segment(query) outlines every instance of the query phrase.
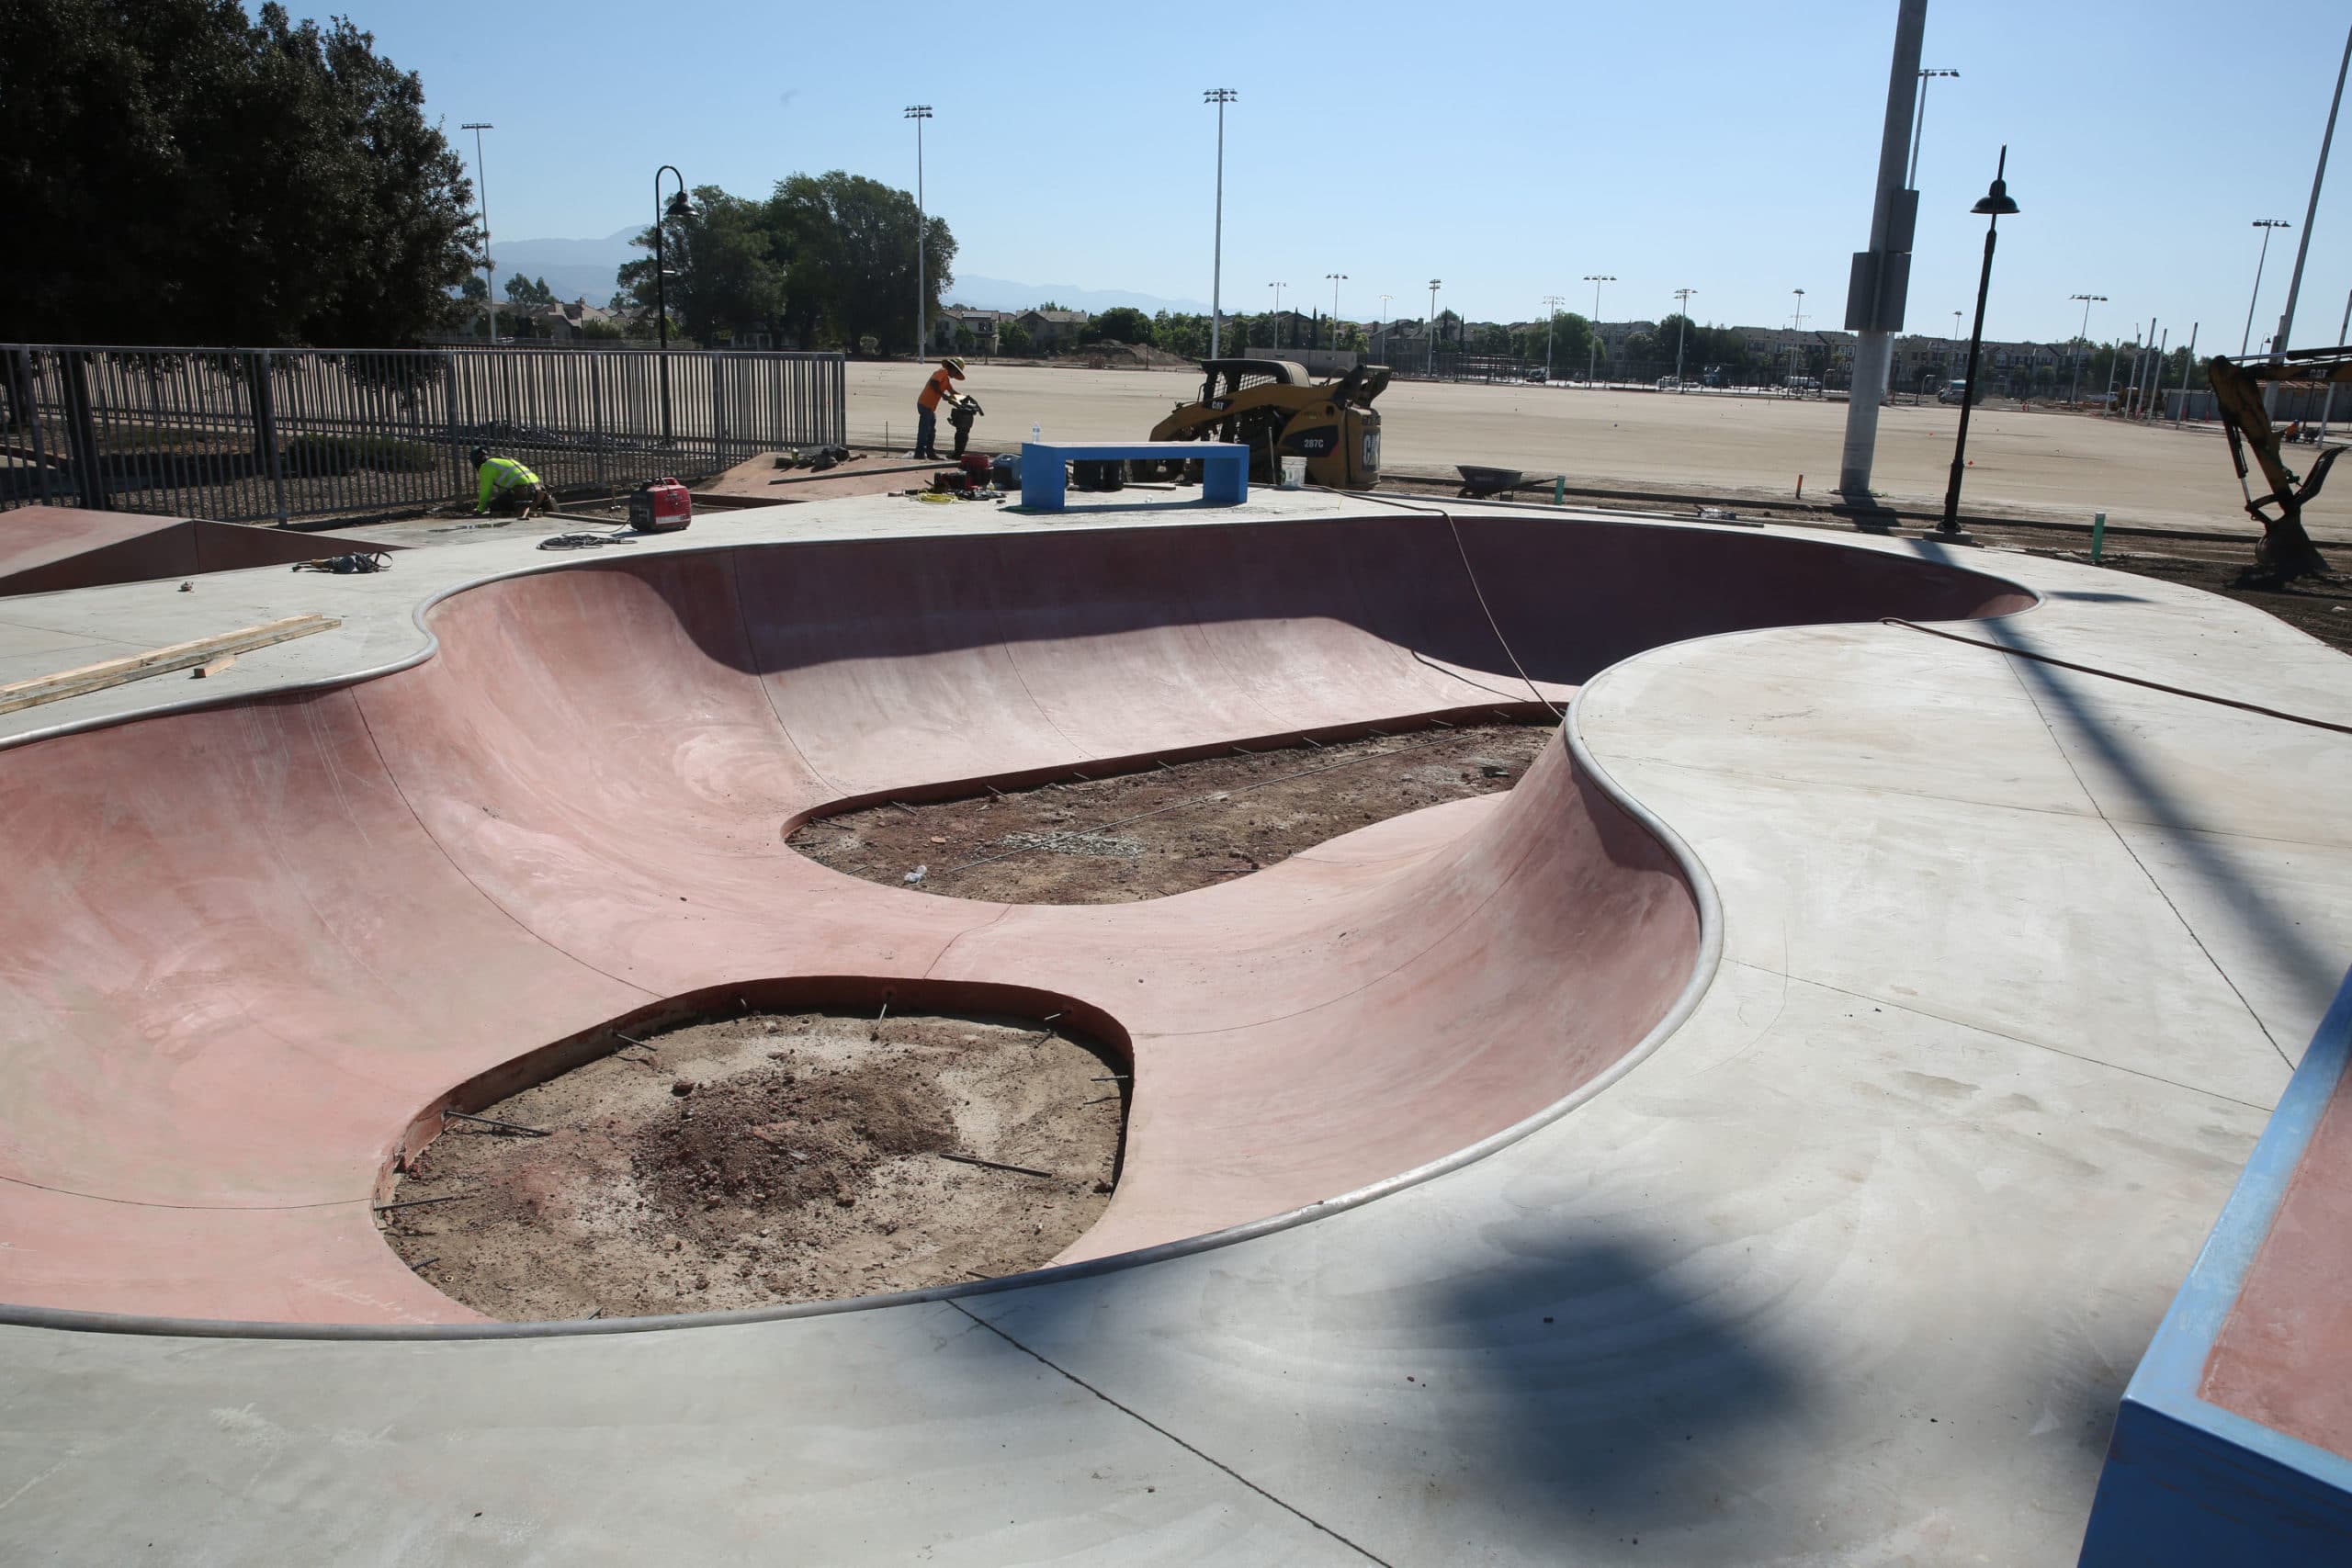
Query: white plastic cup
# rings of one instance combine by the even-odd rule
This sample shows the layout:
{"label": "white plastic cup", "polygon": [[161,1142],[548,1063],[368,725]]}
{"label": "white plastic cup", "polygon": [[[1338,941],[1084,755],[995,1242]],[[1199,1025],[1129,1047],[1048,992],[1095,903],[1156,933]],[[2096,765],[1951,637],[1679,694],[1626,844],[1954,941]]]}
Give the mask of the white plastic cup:
{"label": "white plastic cup", "polygon": [[1305,484],[1307,458],[1301,457],[1283,457],[1280,460],[1280,472],[1279,488],[1285,490],[1301,490]]}

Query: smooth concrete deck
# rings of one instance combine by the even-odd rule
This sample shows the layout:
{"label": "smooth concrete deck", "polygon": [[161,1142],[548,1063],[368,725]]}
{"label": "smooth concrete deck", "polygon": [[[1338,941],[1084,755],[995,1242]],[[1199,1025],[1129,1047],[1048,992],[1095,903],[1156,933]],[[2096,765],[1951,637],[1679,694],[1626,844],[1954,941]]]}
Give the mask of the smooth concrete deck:
{"label": "smooth concrete deck", "polygon": [[[1683,1025],[1574,1111],[1475,1164],[1311,1224],[1089,1280],[842,1314],[641,1335],[467,1344],[306,1343],[1,1330],[0,1539],[16,1557],[119,1560],[147,1548],[225,1559],[637,1560],[1340,1562],[2065,1562],[2075,1549],[2116,1398],[2352,950],[2352,741],[1874,624],[1750,631],[1657,649],[1592,677],[1571,720],[1594,762],[1686,840],[1722,894],[1724,964]],[[1974,634],[2339,721],[2352,716],[2352,665],[2259,614],[2164,585],[2015,557],[1971,558],[2044,593],[2041,606]],[[396,622],[436,580],[541,563],[499,542],[405,575],[319,584],[332,602],[266,604],[366,614],[247,679],[319,678],[413,653],[418,633]],[[831,511],[838,532],[1024,523],[884,502]],[[36,634],[107,623],[108,590],[30,604]],[[728,542],[808,534],[815,505],[729,520]],[[1559,594],[1536,577],[1497,616],[1531,642]],[[1267,515],[1331,515],[1335,502],[1272,497]]]}

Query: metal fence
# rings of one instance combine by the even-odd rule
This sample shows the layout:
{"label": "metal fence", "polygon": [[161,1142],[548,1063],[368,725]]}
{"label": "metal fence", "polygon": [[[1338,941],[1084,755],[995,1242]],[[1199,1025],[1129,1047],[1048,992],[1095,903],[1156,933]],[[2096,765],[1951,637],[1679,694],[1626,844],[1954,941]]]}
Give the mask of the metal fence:
{"label": "metal fence", "polygon": [[843,444],[847,435],[844,356],[835,354],[449,346],[411,350],[265,350],[0,344],[0,507],[39,502],[243,522],[390,514],[472,496],[475,477],[467,453],[477,445],[525,462],[555,489],[623,490],[655,476],[706,476],[769,450]]}

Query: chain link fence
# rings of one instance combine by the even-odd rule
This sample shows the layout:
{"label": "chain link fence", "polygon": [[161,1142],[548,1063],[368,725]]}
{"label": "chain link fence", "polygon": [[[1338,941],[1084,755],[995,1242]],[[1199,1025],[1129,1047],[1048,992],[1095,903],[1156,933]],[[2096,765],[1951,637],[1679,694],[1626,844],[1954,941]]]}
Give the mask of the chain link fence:
{"label": "chain link fence", "polygon": [[40,502],[239,522],[347,519],[415,511],[473,494],[472,446],[522,460],[555,489],[619,491],[666,474],[694,479],[776,448],[842,445],[846,438],[845,357],[837,354],[447,346],[411,350],[154,348],[0,344],[0,508]]}

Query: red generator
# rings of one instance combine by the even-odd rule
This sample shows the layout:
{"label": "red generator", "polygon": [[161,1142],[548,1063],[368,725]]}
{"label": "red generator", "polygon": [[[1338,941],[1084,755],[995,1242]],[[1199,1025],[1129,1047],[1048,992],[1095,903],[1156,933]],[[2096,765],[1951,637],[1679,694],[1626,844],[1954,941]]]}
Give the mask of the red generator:
{"label": "red generator", "polygon": [[691,497],[686,488],[674,476],[647,481],[629,495],[628,511],[630,528],[639,533],[664,533],[683,530],[689,526],[692,514]]}

